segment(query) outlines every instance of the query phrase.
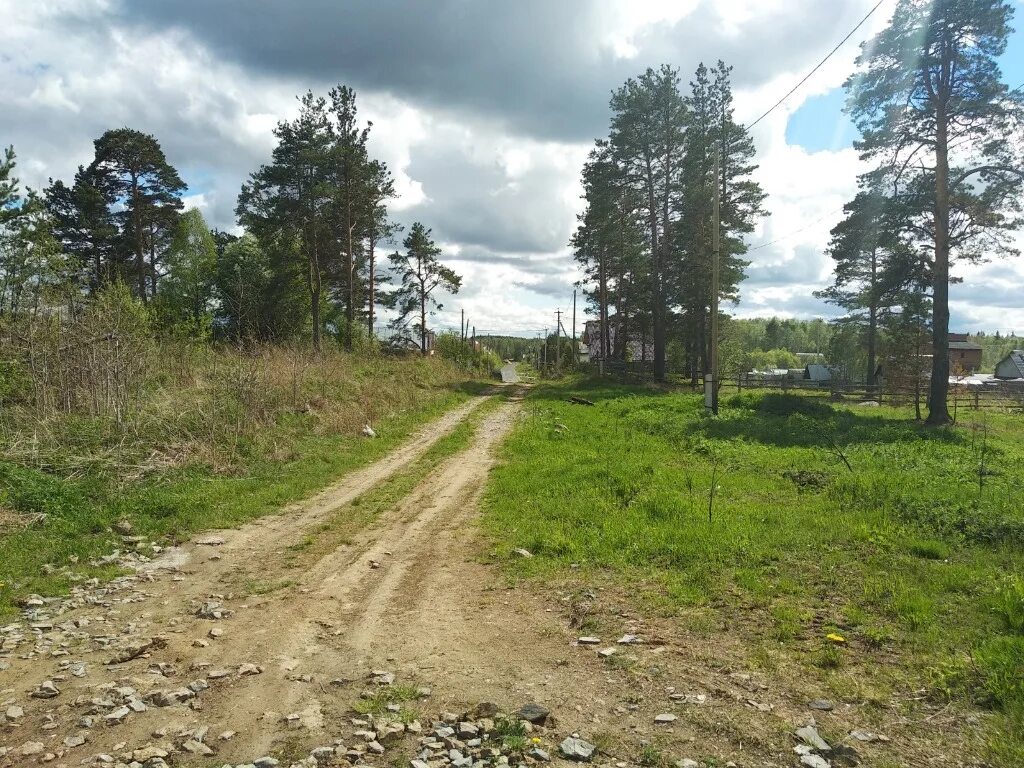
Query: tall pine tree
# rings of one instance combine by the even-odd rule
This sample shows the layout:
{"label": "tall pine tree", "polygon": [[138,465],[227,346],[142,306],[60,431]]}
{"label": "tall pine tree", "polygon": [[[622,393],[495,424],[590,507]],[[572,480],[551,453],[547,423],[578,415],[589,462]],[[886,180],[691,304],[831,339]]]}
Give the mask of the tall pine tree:
{"label": "tall pine tree", "polygon": [[955,259],[976,259],[998,247],[1007,252],[1007,234],[1019,225],[1020,200],[1024,182],[1020,162],[1022,98],[1002,83],[997,59],[1005,52],[1013,8],[1003,0],[899,0],[889,26],[864,45],[858,60],[859,72],[847,81],[849,108],[863,137],[857,145],[863,158],[875,164],[892,197],[913,199],[918,214],[911,220],[920,246],[931,252],[932,358],[928,423],[943,424],[950,422],[947,400],[950,365],[948,351],[950,267]]}

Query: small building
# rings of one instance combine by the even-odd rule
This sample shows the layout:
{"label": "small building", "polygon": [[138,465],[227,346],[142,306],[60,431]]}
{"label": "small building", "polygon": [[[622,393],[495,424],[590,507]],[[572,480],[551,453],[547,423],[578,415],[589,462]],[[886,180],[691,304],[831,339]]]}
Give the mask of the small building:
{"label": "small building", "polygon": [[830,369],[824,365],[812,363],[805,366],[803,376],[804,380],[820,383],[826,383],[831,381],[832,373]]}
{"label": "small building", "polygon": [[982,346],[969,341],[968,334],[948,333],[949,364],[952,370],[967,373],[972,373],[981,368],[983,350]]}
{"label": "small building", "polygon": [[995,378],[1004,380],[1024,379],[1024,350],[1014,350],[995,366]]}

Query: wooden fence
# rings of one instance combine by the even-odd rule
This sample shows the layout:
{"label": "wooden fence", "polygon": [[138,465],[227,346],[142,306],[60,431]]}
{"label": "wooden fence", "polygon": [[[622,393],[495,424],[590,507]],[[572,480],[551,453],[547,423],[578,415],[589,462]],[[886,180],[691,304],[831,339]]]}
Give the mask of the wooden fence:
{"label": "wooden fence", "polygon": [[[928,395],[928,381],[923,379],[918,386],[883,384],[870,387],[863,383],[837,382],[818,382],[800,379],[745,374],[741,376],[724,377],[721,381],[720,396],[755,389],[764,389],[799,392],[826,397],[833,401],[865,402],[874,401],[881,405],[912,406],[917,401],[924,409]],[[947,404],[954,414],[960,410],[994,410],[1024,413],[1024,383],[1012,382],[1000,382],[994,385],[970,386],[963,384],[950,384]],[[624,363],[620,361],[608,361],[603,366],[604,374],[630,381],[647,381],[653,379],[653,363]],[[703,392],[703,377],[693,382],[690,376],[671,372],[666,376],[671,385]],[[598,365],[590,363],[592,372],[598,373]]]}

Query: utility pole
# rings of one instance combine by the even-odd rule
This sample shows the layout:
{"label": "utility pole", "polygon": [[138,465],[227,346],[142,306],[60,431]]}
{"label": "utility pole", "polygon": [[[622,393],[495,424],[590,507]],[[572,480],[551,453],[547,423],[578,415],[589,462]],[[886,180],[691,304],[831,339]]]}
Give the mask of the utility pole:
{"label": "utility pole", "polygon": [[548,329],[545,327],[544,332],[542,350],[542,362],[543,364],[542,369],[546,374],[547,368],[547,347]]}
{"label": "utility pole", "polygon": [[573,297],[572,324],[572,338],[573,366],[575,369],[578,365],[579,359],[576,332],[576,302],[577,290],[574,288]]}
{"label": "utility pole", "polygon": [[555,371],[556,375],[560,375],[560,339],[561,321],[560,317],[562,313],[560,309],[556,311],[556,345],[555,349],[556,355]]}
{"label": "utility pole", "polygon": [[720,272],[720,188],[719,181],[720,149],[716,147],[714,166],[714,182],[712,236],[712,249],[713,253],[712,272],[710,363],[711,382],[710,401],[708,403],[708,392],[705,393],[706,403],[713,414],[718,415],[718,399],[719,381],[718,350],[719,320],[718,315]]}
{"label": "utility pole", "polygon": [[464,307],[461,310],[460,331],[461,341],[464,343],[466,339],[465,328],[465,312]]}

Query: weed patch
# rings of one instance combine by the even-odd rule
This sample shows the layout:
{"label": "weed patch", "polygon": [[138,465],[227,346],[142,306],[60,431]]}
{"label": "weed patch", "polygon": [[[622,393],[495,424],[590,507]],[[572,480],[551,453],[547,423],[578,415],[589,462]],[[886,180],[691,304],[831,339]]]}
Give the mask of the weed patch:
{"label": "weed patch", "polygon": [[[1024,581],[1004,574],[1024,571],[1024,518],[1018,492],[1024,481],[1024,448],[1019,415],[991,413],[986,423],[983,475],[977,436],[962,427],[930,429],[914,421],[909,410],[881,406],[867,411],[812,395],[750,391],[725,398],[718,418],[706,417],[700,395],[578,380],[537,387],[528,399],[527,414],[503,446],[503,458],[486,489],[484,525],[511,574],[542,579],[608,571],[641,586],[645,604],[662,616],[687,615],[697,607],[718,617],[709,624],[746,639],[753,662],[768,639],[779,651],[771,656],[799,666],[826,688],[837,679],[856,679],[865,691],[931,690],[996,709],[1002,723],[1024,699]],[[593,401],[593,408],[565,402],[569,392]],[[535,554],[531,559],[513,556],[519,546]],[[843,644],[824,640],[830,632],[844,636]]]}

